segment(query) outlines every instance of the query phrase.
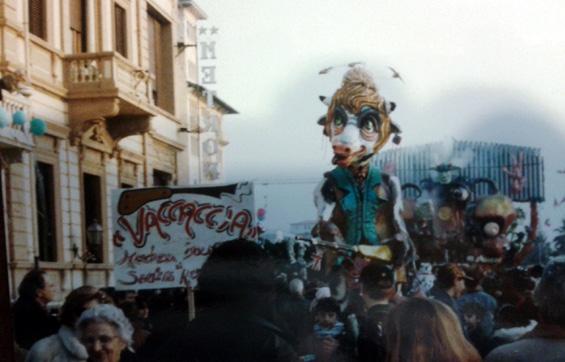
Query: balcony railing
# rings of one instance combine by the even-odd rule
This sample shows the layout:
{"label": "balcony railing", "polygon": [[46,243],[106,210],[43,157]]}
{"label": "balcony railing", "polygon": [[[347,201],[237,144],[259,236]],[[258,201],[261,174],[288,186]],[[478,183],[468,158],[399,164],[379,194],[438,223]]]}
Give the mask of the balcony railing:
{"label": "balcony railing", "polygon": [[102,90],[106,96],[113,91],[117,91],[117,95],[127,98],[133,102],[137,102],[141,101],[149,104],[151,97],[151,84],[147,71],[137,68],[112,52],[102,52],[100,53],[89,53],[77,54],[65,56],[64,63],[65,61],[64,84],[68,91],[71,98],[76,97],[93,97]]}

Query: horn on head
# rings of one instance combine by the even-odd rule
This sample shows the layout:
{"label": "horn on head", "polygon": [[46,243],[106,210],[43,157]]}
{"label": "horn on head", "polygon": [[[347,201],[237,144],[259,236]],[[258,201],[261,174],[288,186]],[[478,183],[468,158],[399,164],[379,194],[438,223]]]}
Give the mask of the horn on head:
{"label": "horn on head", "polygon": [[327,106],[330,106],[330,102],[331,103],[328,98],[328,97],[320,95],[319,98],[322,103]]}

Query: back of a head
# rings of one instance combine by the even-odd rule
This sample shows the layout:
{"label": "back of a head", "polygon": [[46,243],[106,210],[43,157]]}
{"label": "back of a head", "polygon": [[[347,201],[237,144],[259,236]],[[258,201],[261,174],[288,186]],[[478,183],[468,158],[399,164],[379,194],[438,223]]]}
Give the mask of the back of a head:
{"label": "back of a head", "polygon": [[465,279],[465,286],[468,291],[474,291],[478,289],[480,287],[482,282],[484,278],[484,273],[478,268],[473,268],[475,269],[470,269],[466,271],[466,275],[469,277]]}
{"label": "back of a head", "polygon": [[61,312],[61,323],[69,327],[74,327],[76,321],[85,310],[84,306],[91,301],[96,301],[99,303],[106,303],[109,301],[105,299],[105,294],[101,292],[96,288],[91,286],[82,286],[73,290],[65,299]]}
{"label": "back of a head", "polygon": [[317,313],[335,313],[337,316],[340,312],[340,308],[338,303],[335,299],[331,297],[326,297],[328,298],[323,298],[318,301],[315,307],[314,312]]}
{"label": "back of a head", "polygon": [[541,279],[535,291],[535,301],[539,311],[541,319],[545,322],[559,325],[565,328],[565,255],[555,259],[546,266]]}
{"label": "back of a head", "polygon": [[35,269],[28,272],[23,278],[19,285],[18,290],[19,296],[26,298],[33,299],[37,296],[37,291],[45,288],[45,281],[44,277],[46,273],[43,270]]}
{"label": "back of a head", "polygon": [[431,299],[411,298],[392,309],[388,315],[384,328],[387,346],[387,361],[391,362],[410,361],[436,361],[440,362],[463,361],[480,361],[480,355],[465,339],[458,319],[449,308],[440,302]]}
{"label": "back of a head", "polygon": [[460,267],[455,264],[451,263],[450,264],[446,264],[439,266],[436,272],[436,276],[435,285],[440,288],[445,290],[450,288],[455,285],[455,280],[459,277],[465,276],[465,274]]}
{"label": "back of a head", "polygon": [[274,289],[275,285],[273,264],[265,252],[256,243],[241,239],[225,242],[215,247],[201,269],[198,281],[200,298],[204,302],[213,304],[222,303],[228,305],[235,302],[252,303],[262,303],[265,297],[270,296]]}
{"label": "back of a head", "polygon": [[299,296],[303,296],[304,292],[304,285],[303,281],[299,278],[293,278],[289,283],[289,292],[293,295]]}

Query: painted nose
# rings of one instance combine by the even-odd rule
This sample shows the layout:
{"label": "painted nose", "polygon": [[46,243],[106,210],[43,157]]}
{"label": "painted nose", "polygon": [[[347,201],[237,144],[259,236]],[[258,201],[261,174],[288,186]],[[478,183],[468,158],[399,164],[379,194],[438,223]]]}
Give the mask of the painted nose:
{"label": "painted nose", "polygon": [[334,145],[333,148],[334,153],[341,154],[347,154],[351,153],[351,149],[349,146],[345,145]]}

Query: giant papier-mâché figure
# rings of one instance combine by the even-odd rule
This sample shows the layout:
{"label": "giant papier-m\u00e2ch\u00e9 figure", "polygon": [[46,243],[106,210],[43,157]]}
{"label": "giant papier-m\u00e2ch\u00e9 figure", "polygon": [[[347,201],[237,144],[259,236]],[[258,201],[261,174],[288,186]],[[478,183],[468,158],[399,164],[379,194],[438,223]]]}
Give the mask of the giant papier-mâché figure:
{"label": "giant papier-m\u00e2ch\u00e9 figure", "polygon": [[[427,177],[419,183],[426,192],[427,198],[420,202],[416,200],[405,204],[404,218],[410,234],[416,245],[420,262],[430,261],[435,263],[481,261],[497,261],[503,256],[504,248],[508,243],[507,232],[516,218],[516,212],[510,198],[500,193],[493,180],[486,178],[468,178],[461,176],[453,177],[452,172],[461,171],[461,167],[443,163],[431,168],[439,174],[436,180]],[[487,184],[489,193],[480,197],[474,192],[478,184]],[[418,198],[423,192],[417,185],[410,184],[410,187],[417,189]]]}
{"label": "giant papier-m\u00e2ch\u00e9 figure", "polygon": [[378,258],[393,262],[397,266],[402,265],[413,250],[401,216],[402,202],[400,184],[397,178],[383,172],[371,162],[371,158],[386,144],[393,134],[395,143],[399,143],[400,128],[390,119],[390,113],[394,108],[394,104],[382,98],[371,76],[364,68],[357,66],[346,72],[341,86],[328,102],[325,97],[319,97],[328,107],[327,114],[317,122],[324,127],[324,134],[329,137],[334,154],[332,162],[336,167],[325,174],[324,178],[315,191],[315,201],[319,218],[312,235],[322,240],[356,247],[365,245],[380,246],[374,254]]}

